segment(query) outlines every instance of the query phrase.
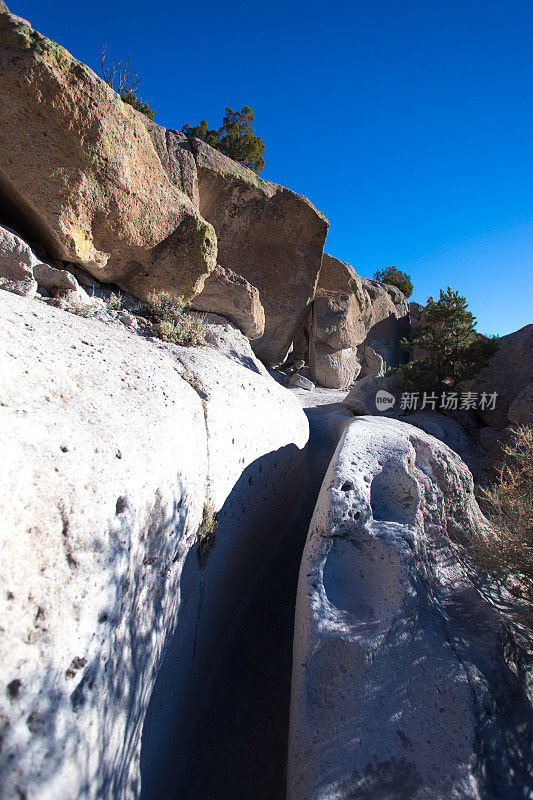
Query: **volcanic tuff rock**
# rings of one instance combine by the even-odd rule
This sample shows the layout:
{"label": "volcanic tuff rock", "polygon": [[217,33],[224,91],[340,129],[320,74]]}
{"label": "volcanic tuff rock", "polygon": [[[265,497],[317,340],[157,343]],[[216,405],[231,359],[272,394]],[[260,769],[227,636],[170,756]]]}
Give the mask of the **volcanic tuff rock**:
{"label": "volcanic tuff rock", "polygon": [[[139,796],[139,754],[145,713],[157,720],[155,736],[146,725],[143,735],[145,785],[156,784],[166,758],[165,743],[178,742],[184,758],[191,738],[185,708],[199,695],[198,709],[209,700],[209,687],[251,584],[275,545],[273,533],[293,508],[309,426],[297,400],[270,378],[239,331],[208,322],[209,334],[224,347],[184,348],[145,339],[125,327],[82,318],[0,290],[0,506],[2,510],[0,584],[2,690],[0,694],[0,716],[3,744],[0,756],[0,796],[60,800]],[[198,558],[196,536],[207,501],[218,511],[218,528],[212,551],[202,563]],[[165,667],[172,675],[161,690],[153,685],[167,644],[175,657]],[[179,774],[180,765],[173,761],[168,773]]]}
{"label": "volcanic tuff rock", "polygon": [[146,126],[155,149],[160,159],[162,165],[171,183],[190,198],[196,208],[199,208],[199,194],[196,164],[191,145],[185,134],[174,130],[168,130],[148,118],[140,112],[136,112],[140,121]]}
{"label": "volcanic tuff rock", "polygon": [[112,282],[139,297],[164,289],[189,296],[199,291],[216,262],[216,238],[211,226],[202,219],[194,205],[194,178],[187,172],[179,187],[169,180],[140,116],[88,68],[73,58],[66,50],[32,29],[28,22],[7,13],[0,13],[0,197],[3,221],[10,223],[33,241],[41,241],[51,257],[80,264],[100,280]]}
{"label": "volcanic tuff rock", "polygon": [[411,799],[518,800],[533,791],[530,743],[533,730],[531,707],[518,677],[524,665],[510,669],[502,654],[513,650],[496,607],[477,591],[465,566],[461,545],[468,543],[468,535],[487,526],[474,498],[472,477],[458,455],[437,440],[406,423],[364,416],[349,424],[327,472],[312,521],[300,571],[296,613],[287,796],[289,800],[405,798]]}
{"label": "volcanic tuff rock", "polygon": [[357,377],[361,369],[357,349],[348,347],[341,349],[335,349],[324,343],[311,339],[309,346],[309,359],[311,374],[314,380],[324,387],[343,389],[349,388]]}
{"label": "volcanic tuff rock", "polygon": [[[43,262],[23,239],[10,229],[0,225],[0,288],[28,297],[34,297],[38,290],[46,296],[55,297],[58,293],[73,292],[80,296],[84,295],[74,275],[66,270],[56,268]],[[88,303],[89,296],[85,296]]]}
{"label": "volcanic tuff rock", "polygon": [[314,296],[328,224],[324,216],[304,197],[288,189],[261,179],[252,171],[233,161],[199,140],[191,140],[197,163],[201,215],[214,226],[218,241],[218,263],[244,277],[258,289],[265,312],[265,331],[263,336],[254,342],[253,349],[261,359],[272,365],[283,363],[293,340],[305,327],[310,304]]}
{"label": "volcanic tuff rock", "polygon": [[190,307],[196,310],[220,314],[237,326],[248,339],[253,340],[257,339],[263,335],[265,326],[265,315],[258,289],[250,284],[246,279],[226,268],[217,265],[205,282],[203,290],[191,300]]}
{"label": "volcanic tuff rock", "polygon": [[358,335],[352,342],[352,347],[365,343],[369,345],[380,354],[388,365],[396,363],[399,353],[399,340],[408,330],[409,305],[403,294],[395,287],[362,277],[356,274],[351,266],[325,253],[324,255],[317,289],[348,293],[354,297],[358,305],[357,320],[360,326],[356,328]]}
{"label": "volcanic tuff rock", "polygon": [[[409,307],[403,294],[395,287],[359,277],[351,266],[329,255],[324,253],[312,314],[309,333],[310,366],[313,377],[320,383],[331,388],[348,388],[357,377],[363,366],[367,375],[374,366],[377,372],[383,371],[386,365],[395,365],[402,359],[398,341],[409,331]],[[372,352],[383,360],[381,364],[376,357],[372,358]],[[367,360],[365,347],[369,348]]]}

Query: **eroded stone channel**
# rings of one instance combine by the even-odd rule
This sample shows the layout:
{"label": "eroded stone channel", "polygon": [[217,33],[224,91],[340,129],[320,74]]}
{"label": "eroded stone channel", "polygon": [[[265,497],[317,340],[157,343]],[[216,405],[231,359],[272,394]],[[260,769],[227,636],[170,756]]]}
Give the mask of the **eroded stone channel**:
{"label": "eroded stone channel", "polygon": [[[241,617],[232,645],[214,683],[210,705],[194,731],[189,734],[185,754],[180,743],[176,743],[175,764],[186,763],[186,768],[169,775],[150,776],[144,783],[143,798],[157,797],[166,800],[283,800],[286,787],[286,766],[291,678],[294,611],[301,555],[321,483],[347,418],[352,417],[339,405],[343,392],[324,391],[311,394],[303,392],[299,395],[310,425],[305,478],[300,498],[273,555],[266,566]],[[205,698],[192,698],[192,703],[203,703]]]}

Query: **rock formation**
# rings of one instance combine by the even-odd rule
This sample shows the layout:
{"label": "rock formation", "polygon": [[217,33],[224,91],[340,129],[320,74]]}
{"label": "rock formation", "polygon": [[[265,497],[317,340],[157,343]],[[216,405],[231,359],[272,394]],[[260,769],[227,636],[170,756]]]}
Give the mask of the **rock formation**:
{"label": "rock formation", "polygon": [[333,388],[349,388],[359,375],[383,373],[387,365],[395,365],[401,362],[399,340],[409,331],[409,309],[406,299],[397,288],[359,277],[351,266],[324,253],[312,314],[309,333],[309,357],[312,376],[322,385]]}
{"label": "rock formation", "polygon": [[485,392],[489,394],[498,393],[494,410],[489,409],[481,410],[479,415],[484,426],[479,433],[482,443],[489,451],[498,452],[498,440],[505,440],[510,426],[531,423],[533,419],[533,325],[527,325],[521,329],[498,339],[498,349],[487,366],[475,380],[474,389],[480,393]]}
{"label": "rock formation", "polygon": [[463,562],[470,533],[487,525],[474,500],[472,477],[457,455],[432,437],[402,422],[366,417],[350,422],[327,472],[313,518],[300,571],[295,630],[288,789],[288,800],[317,800],[321,798],[401,798],[447,800],[452,797],[519,800],[532,790],[530,742],[533,731],[531,707],[515,673],[521,669],[503,658],[512,648],[496,608],[477,588]]}
{"label": "rock formation", "polygon": [[261,303],[258,289],[250,284],[246,279],[228,269],[217,265],[213,271],[206,280],[202,292],[191,301],[190,306],[196,310],[219,314],[225,317],[235,325],[250,340],[256,340],[263,335],[265,328],[265,312]]}
{"label": "rock formation", "polygon": [[0,106],[3,110],[0,126],[0,197],[3,221],[11,224],[32,240],[41,242],[51,257],[79,264],[100,280],[114,282],[139,298],[163,289],[190,297],[199,291],[216,262],[216,237],[210,225],[202,219],[190,197],[168,179],[140,116],[87,67],[74,59],[65,49],[39,34],[26,21],[7,13],[0,13]]}
{"label": "rock formation", "polygon": [[265,310],[265,331],[263,336],[254,342],[254,351],[265,362],[275,365],[283,362],[296,335],[304,328],[316,285],[328,224],[324,216],[304,197],[290,190],[259,178],[254,172],[238,164],[197,139],[191,141],[197,164],[201,215],[215,228],[218,241],[218,263],[242,276],[259,290],[260,298]]}
{"label": "rock formation", "polygon": [[[179,656],[165,697],[152,696],[152,703],[161,702],[159,737],[151,750],[147,733],[147,775],[164,761],[165,726],[187,743],[184,704],[196,693],[207,703],[210,684],[252,580],[276,541],[273,532],[292,508],[309,428],[296,399],[271,379],[237,330],[209,325],[222,349],[178,347],[144,339],[121,326],[75,316],[36,301],[0,291],[0,375],[2,592],[0,601],[3,624],[0,653],[4,686],[0,698],[3,743],[0,795],[45,799],[138,796],[140,734],[163,652],[169,644]],[[210,555],[201,563],[198,557],[197,533],[207,503],[218,512],[218,528]]]}
{"label": "rock formation", "polygon": [[[0,797],[32,800],[138,800],[157,800],[176,797],[216,680],[252,592],[262,592],[266,566],[281,536],[286,534],[270,567],[292,587],[316,493],[339,431],[347,427],[322,486],[302,564],[296,610],[288,799],[513,800],[529,796],[527,745],[531,732],[531,708],[522,689],[528,665],[496,611],[496,586],[489,604],[469,563],[469,535],[487,525],[474,500],[471,476],[458,454],[475,470],[480,453],[459,422],[435,413],[412,414],[410,425],[378,416],[398,416],[399,379],[385,376],[387,367],[402,362],[399,340],[424,314],[394,287],[359,277],[349,265],[322,253],[329,223],[306,198],[260,177],[198,140],[161,127],[133,109],[88,68],[9,11],[0,0],[0,465],[1,620]],[[497,410],[468,418],[469,430],[487,449],[508,434],[511,425],[532,420],[532,325],[500,340],[500,349],[473,388],[499,395]],[[163,342],[153,334],[197,324],[200,315],[205,326],[203,346],[185,347]],[[144,300],[157,291],[183,297],[187,309],[164,323]],[[282,682],[288,702],[292,632],[286,616]],[[310,427],[297,398],[329,409],[310,419],[316,453],[306,453]],[[327,388],[353,388],[341,407],[339,392],[316,392],[311,378]],[[286,573],[285,544],[291,549],[292,567]],[[276,774],[276,793],[284,776],[284,762]],[[376,416],[353,420],[347,410]],[[265,591],[268,602],[279,602],[277,591]],[[287,702],[274,712],[288,720]],[[289,593],[277,607],[292,609]],[[283,363],[284,375],[266,369]]]}

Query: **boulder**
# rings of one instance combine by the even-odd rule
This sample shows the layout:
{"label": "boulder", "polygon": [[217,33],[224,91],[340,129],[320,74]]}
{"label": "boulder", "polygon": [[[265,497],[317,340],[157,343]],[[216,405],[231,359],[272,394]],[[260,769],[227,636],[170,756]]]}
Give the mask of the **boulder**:
{"label": "boulder", "polygon": [[33,270],[33,274],[39,285],[43,287],[53,296],[57,291],[64,290],[69,290],[76,291],[80,288],[73,274],[65,270],[56,268],[44,263],[37,263]]}
{"label": "boulder", "polygon": [[36,281],[32,278],[26,278],[19,280],[13,280],[0,276],[0,289],[25,297],[32,298],[36,296],[38,285]]}
{"label": "boulder", "polygon": [[401,384],[398,375],[393,375],[385,377],[373,374],[369,374],[356,382],[342,402],[343,406],[357,415],[375,415],[398,416],[400,412]]}
{"label": "boulder", "polygon": [[79,264],[99,280],[111,282],[143,299],[152,292],[165,290],[190,297],[201,290],[205,278],[216,264],[216,237],[211,226],[202,219],[189,196],[170,181],[141,117],[87,67],[74,59],[66,50],[38,33],[25,21],[8,14],[0,14],[0,107],[10,109],[0,129],[0,201],[3,221],[9,221],[31,241],[41,241],[50,257]]}
{"label": "boulder", "polygon": [[[176,781],[192,747],[194,726],[209,700],[210,687],[252,586],[276,544],[275,532],[295,507],[309,424],[296,398],[273,381],[254,357],[248,342],[234,327],[228,354],[213,347],[187,348],[146,340],[121,325],[109,326],[6,293],[0,293],[0,495],[1,669],[0,716],[3,745],[0,755],[0,796],[58,800],[130,799],[140,797],[140,746],[143,750],[143,797],[160,797],[162,775]],[[217,512],[218,528],[209,555],[199,559],[197,534],[207,503]]]}
{"label": "boulder", "polygon": [[375,352],[373,348],[368,345],[364,345],[365,369],[364,371],[377,377],[383,377],[385,373],[385,365],[382,356]]}
{"label": "boulder", "polygon": [[328,224],[327,220],[306,198],[276,184],[261,179],[252,171],[233,161],[198,139],[191,140],[197,163],[201,215],[213,225],[218,239],[218,263],[242,276],[258,289],[265,312],[265,333],[254,342],[253,349],[260,358],[271,365],[279,365],[284,361],[293,341],[305,327],[310,304],[314,296]]}
{"label": "boulder", "polygon": [[357,274],[352,266],[324,252],[322,259],[318,287],[326,290],[338,292],[345,292],[352,291],[357,292],[361,285],[361,278]]}
{"label": "boulder", "polygon": [[[401,363],[402,355],[399,341],[409,330],[409,311],[406,299],[397,288],[362,278],[356,274],[351,266],[329,255],[324,253],[309,332],[310,352],[324,350],[316,347],[316,343],[325,343],[333,350],[343,351],[343,356],[333,357],[329,353],[327,370],[330,374],[328,386],[332,386],[336,380],[336,388],[345,388],[351,384],[363,366],[363,374],[368,374],[371,369],[384,373],[386,366]],[[362,345],[368,346],[369,363],[362,365],[354,352],[349,358],[344,352],[348,347],[354,349]],[[359,364],[355,370],[351,380],[347,381],[346,370],[334,378],[331,364]],[[322,356],[314,360],[321,372]],[[312,372],[313,378],[322,383],[319,373]]]}
{"label": "boulder", "polygon": [[0,277],[4,278],[11,281],[23,281],[33,278],[33,268],[39,263],[39,259],[26,242],[12,230],[0,225]]}
{"label": "boulder", "polygon": [[27,297],[34,297],[38,288],[46,290],[46,296],[54,296],[58,291],[65,290],[77,291],[79,286],[74,276],[68,271],[56,268],[41,262],[41,260],[28,244],[16,233],[10,229],[0,225],[0,288]]}
{"label": "boulder", "polygon": [[315,389],[315,385],[310,380],[303,376],[297,373],[292,374],[288,381],[290,385],[310,391],[312,391]]}
{"label": "boulder", "polygon": [[323,342],[335,350],[340,350],[348,348],[355,348],[364,341],[366,334],[365,326],[361,318],[360,309],[355,294],[326,290],[319,288],[316,293],[313,305],[312,328],[314,342]]}
{"label": "boulder", "polygon": [[509,421],[514,425],[520,425],[531,424],[533,420],[533,381],[526,385],[519,394],[514,398],[509,407],[508,414]]}
{"label": "boulder", "polygon": [[311,375],[321,386],[329,388],[346,389],[350,387],[356,379],[360,371],[361,367],[356,349],[351,348],[335,349],[324,343],[315,341],[311,338],[309,357]]}
{"label": "boulder", "polygon": [[222,315],[238,327],[248,339],[255,340],[263,335],[265,326],[265,316],[264,309],[261,303],[258,289],[250,284],[246,279],[229,269],[217,265],[205,281],[203,290],[191,301],[190,307],[196,310]]}
{"label": "boulder", "polygon": [[439,441],[407,424],[394,420],[367,417],[354,420],[346,429],[323,482],[302,559],[297,595],[288,764],[288,800],[407,798],[513,800],[529,796],[532,789],[533,764],[530,747],[533,732],[531,707],[524,685],[525,655],[515,650],[507,664],[509,634],[502,622],[501,605],[478,590],[479,580],[467,565],[466,548],[470,536],[486,530],[487,523],[474,500],[472,476],[459,457]]}
{"label": "boulder", "polygon": [[353,295],[358,305],[360,322],[365,332],[364,340],[380,353],[388,364],[393,363],[390,356],[397,354],[399,339],[408,332],[409,305],[403,294],[395,287],[372,280],[360,277],[351,266],[327,254],[324,254],[318,285],[318,289],[347,293]]}

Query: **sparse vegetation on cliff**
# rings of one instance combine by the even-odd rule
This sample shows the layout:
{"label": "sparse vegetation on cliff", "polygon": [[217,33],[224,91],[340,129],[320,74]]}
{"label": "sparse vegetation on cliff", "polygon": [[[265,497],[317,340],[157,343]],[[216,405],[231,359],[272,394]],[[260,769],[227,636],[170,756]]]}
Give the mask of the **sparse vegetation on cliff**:
{"label": "sparse vegetation on cliff", "polygon": [[121,296],[112,292],[106,302],[106,307],[110,310],[115,310],[117,311],[122,309],[123,302]]}
{"label": "sparse vegetation on cliff", "polygon": [[176,296],[167,291],[152,293],[146,303],[148,314],[157,321],[163,321],[176,322],[181,318],[185,303],[182,296]]}
{"label": "sparse vegetation on cliff", "polygon": [[86,318],[94,317],[97,313],[97,308],[93,305],[88,303],[84,303],[80,301],[71,301],[65,308],[65,310],[73,314]]}
{"label": "sparse vegetation on cliff", "polygon": [[139,111],[152,120],[154,119],[154,110],[141,98],[137,97],[136,91],[139,89],[143,79],[139,77],[130,63],[130,53],[124,62],[113,59],[110,66],[106,66],[107,46],[104,45],[101,52],[101,76],[106,83],[115,91],[120,95],[121,100]]}
{"label": "sparse vegetation on cliff", "polygon": [[400,271],[394,266],[390,266],[374,273],[374,279],[384,283],[392,285],[399,289],[404,294],[406,298],[410,297],[413,291],[413,286],[411,276],[407,273]]}
{"label": "sparse vegetation on cliff", "polygon": [[238,113],[227,106],[222,125],[218,130],[209,130],[206,120],[201,121],[199,125],[193,126],[187,124],[183,126],[182,130],[187,136],[201,139],[215,149],[259,174],[264,166],[264,158],[265,146],[261,139],[256,136],[252,124],[255,120],[252,109],[245,106]]}

